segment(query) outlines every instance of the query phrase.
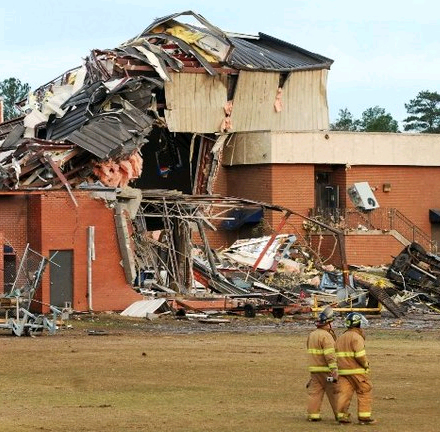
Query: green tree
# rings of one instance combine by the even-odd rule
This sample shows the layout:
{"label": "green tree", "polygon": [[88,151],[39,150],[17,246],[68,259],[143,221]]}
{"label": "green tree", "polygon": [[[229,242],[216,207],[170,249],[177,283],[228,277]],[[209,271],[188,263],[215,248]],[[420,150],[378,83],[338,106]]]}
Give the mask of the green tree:
{"label": "green tree", "polygon": [[354,131],[358,130],[358,121],[354,119],[350,111],[346,108],[339,110],[338,117],[335,122],[330,124],[330,130],[339,131]]}
{"label": "green tree", "polygon": [[431,92],[426,90],[419,92],[415,99],[410,100],[408,104],[404,104],[409,116],[403,120],[404,124],[404,131],[414,131],[428,133],[440,133],[440,94],[436,92]]}
{"label": "green tree", "polygon": [[362,114],[362,118],[359,122],[359,130],[365,132],[398,132],[398,122],[394,120],[391,114],[385,112],[385,109],[377,106],[366,109]]}
{"label": "green tree", "polygon": [[30,90],[30,85],[26,83],[21,83],[20,79],[14,78],[8,78],[0,83],[0,96],[3,96],[4,104],[4,120],[9,120],[14,118],[20,115],[20,111],[16,108],[15,104],[25,99],[27,95]]}
{"label": "green tree", "polygon": [[362,114],[361,119],[355,119],[351,113],[347,108],[339,110],[339,116],[335,122],[330,124],[330,130],[341,131],[381,132],[398,132],[398,123],[390,114],[385,112],[385,109],[377,106],[366,109]]}

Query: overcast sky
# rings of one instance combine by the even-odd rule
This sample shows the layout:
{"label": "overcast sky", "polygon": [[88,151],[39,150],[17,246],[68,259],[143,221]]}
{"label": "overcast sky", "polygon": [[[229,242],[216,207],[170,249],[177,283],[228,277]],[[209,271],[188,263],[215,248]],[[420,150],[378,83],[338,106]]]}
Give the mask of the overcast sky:
{"label": "overcast sky", "polygon": [[404,105],[422,90],[440,91],[440,2],[433,0],[408,1],[374,0],[359,2],[351,0],[273,0],[265,2],[242,0],[202,1],[186,0],[151,1],[147,0],[77,0],[73,1],[47,0],[20,0],[16,1],[2,1],[0,7],[0,81],[10,77],[15,77],[30,84],[33,89],[45,84],[68,70],[81,64],[91,49],[113,48],[144,30],[154,19],[176,12],[191,10],[204,16],[208,21],[226,31],[250,34],[262,32],[335,60],[329,73],[328,96],[331,122],[336,119],[340,108],[348,108],[357,119],[365,109],[378,105],[400,122],[407,114]]}

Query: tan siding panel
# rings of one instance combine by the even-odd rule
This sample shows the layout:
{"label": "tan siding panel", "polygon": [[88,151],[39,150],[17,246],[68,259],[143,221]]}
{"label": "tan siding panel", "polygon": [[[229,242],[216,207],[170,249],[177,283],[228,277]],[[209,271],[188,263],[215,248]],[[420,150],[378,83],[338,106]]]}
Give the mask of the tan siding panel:
{"label": "tan siding panel", "polygon": [[241,71],[238,79],[233,102],[233,109],[231,117],[233,132],[246,131],[271,130],[276,118],[276,114],[274,104],[279,82],[279,73],[275,72],[265,72]]}
{"label": "tan siding panel", "polygon": [[233,132],[266,130],[281,131],[321,130],[329,127],[327,96],[327,70],[316,70],[314,71],[305,71],[293,72],[285,82],[282,93],[282,109],[279,113],[275,111],[274,104],[279,82],[279,73],[273,72],[257,72],[241,71],[238,80],[234,98],[233,111],[231,115]]}
{"label": "tan siding panel", "polygon": [[165,112],[165,119],[171,132],[188,132],[211,133],[220,131],[220,126],[224,117],[224,107],[227,101],[227,75],[221,75],[213,77],[206,74],[178,73],[171,73],[172,82],[165,82],[165,93],[167,106]]}
{"label": "tan siding panel", "polygon": [[329,124],[328,115],[327,92],[327,70],[315,70],[313,71],[303,71],[293,72],[286,81],[283,87],[283,93],[282,97],[283,105],[283,110],[279,113],[278,122],[274,130],[283,131],[320,130],[327,129]]}

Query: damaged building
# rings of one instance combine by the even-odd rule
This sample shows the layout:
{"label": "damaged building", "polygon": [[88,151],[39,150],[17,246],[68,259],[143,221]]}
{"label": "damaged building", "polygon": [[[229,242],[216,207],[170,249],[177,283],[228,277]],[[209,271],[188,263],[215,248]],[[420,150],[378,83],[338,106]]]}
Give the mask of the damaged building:
{"label": "damaged building", "polygon": [[[440,137],[432,135],[341,133],[328,131],[327,78],[333,60],[260,32],[256,36],[225,32],[194,12],[188,11],[157,19],[138,35],[112,49],[93,49],[81,64],[35,90],[20,105],[22,117],[0,124],[0,240],[4,246],[0,253],[5,272],[0,273],[0,285],[7,294],[15,284],[20,257],[28,245],[50,259],[34,304],[44,312],[49,305],[70,305],[76,311],[121,310],[142,297],[143,287],[167,294],[191,292],[198,282],[217,292],[240,296],[241,289],[216,273],[215,259],[207,250],[228,246],[241,238],[292,232],[320,252],[322,259],[339,264],[344,252],[349,263],[373,265],[389,262],[406,245],[416,240],[430,251],[440,235],[439,187],[431,181],[440,169]],[[205,261],[194,259],[193,243],[204,245]],[[309,218],[318,218],[325,224],[315,225]]]}

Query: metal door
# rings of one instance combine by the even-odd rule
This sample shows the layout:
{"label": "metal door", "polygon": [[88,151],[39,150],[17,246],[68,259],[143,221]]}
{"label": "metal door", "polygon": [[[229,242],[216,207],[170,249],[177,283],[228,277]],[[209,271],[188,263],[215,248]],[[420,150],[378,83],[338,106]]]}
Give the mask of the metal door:
{"label": "metal door", "polygon": [[13,287],[15,279],[16,279],[16,256],[11,254],[7,255],[5,253],[4,258],[4,293],[10,293],[12,287]]}
{"label": "metal door", "polygon": [[73,250],[60,250],[56,251],[54,250],[50,252],[50,304],[57,307],[65,307],[66,302],[73,303]]}

